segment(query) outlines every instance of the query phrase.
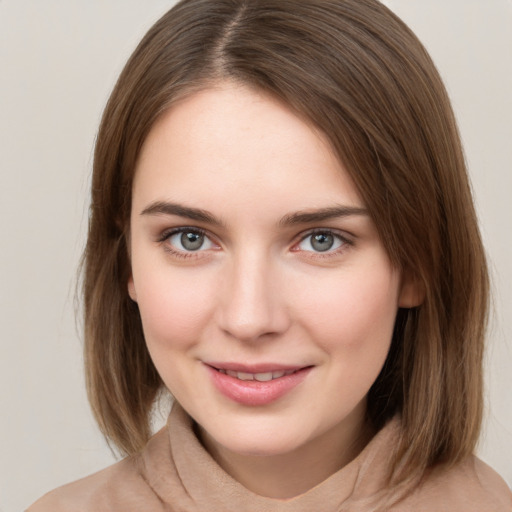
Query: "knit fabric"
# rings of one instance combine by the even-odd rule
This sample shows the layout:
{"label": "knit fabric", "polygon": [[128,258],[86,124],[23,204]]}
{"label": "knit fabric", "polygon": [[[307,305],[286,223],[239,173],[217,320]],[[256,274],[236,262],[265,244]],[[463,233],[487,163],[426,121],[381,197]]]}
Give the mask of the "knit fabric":
{"label": "knit fabric", "polygon": [[[127,458],[95,474],[52,491],[33,504],[26,512],[301,512],[371,512],[379,511],[408,512],[436,511],[463,512],[512,512],[512,494],[503,480],[489,467],[475,456],[448,470],[439,469],[432,471],[412,489],[382,490],[392,449],[395,445],[400,426],[397,417],[387,424],[352,462],[309,491],[291,499],[282,500],[263,497],[253,493],[237,482],[218,466],[196,437],[191,419],[179,405],[175,403],[166,427],[153,436],[141,454]],[[391,506],[388,504],[405,494],[405,498]]]}

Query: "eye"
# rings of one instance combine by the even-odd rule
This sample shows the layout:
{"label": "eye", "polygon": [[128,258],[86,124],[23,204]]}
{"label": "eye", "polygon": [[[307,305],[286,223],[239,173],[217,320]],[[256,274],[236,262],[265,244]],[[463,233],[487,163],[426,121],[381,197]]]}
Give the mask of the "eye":
{"label": "eye", "polygon": [[172,249],[182,252],[193,252],[210,249],[214,247],[213,243],[206,235],[203,231],[197,229],[185,228],[180,228],[179,230],[175,230],[165,236],[165,239]]}
{"label": "eye", "polygon": [[297,246],[298,250],[312,252],[322,253],[338,249],[349,242],[342,237],[330,231],[317,231],[312,233],[311,233],[304,237]]}

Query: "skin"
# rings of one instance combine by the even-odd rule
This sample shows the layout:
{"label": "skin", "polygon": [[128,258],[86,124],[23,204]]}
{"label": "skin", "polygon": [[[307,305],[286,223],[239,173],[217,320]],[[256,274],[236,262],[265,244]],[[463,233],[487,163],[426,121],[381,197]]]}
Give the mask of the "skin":
{"label": "skin", "polygon": [[[279,101],[241,85],[222,83],[181,100],[156,122],[142,148],[133,185],[131,228],[132,276],[127,284],[131,298],[138,303],[148,349],[167,388],[197,422],[199,438],[218,463],[237,480],[256,493],[275,498],[290,498],[308,490],[354,459],[372,435],[365,426],[366,395],[385,361],[398,308],[417,305],[415,289],[393,268],[355,187],[324,136]],[[237,403],[218,391],[205,364],[214,361],[248,364],[265,363],[312,367],[303,381],[285,395],[268,404],[255,406]],[[203,246],[188,252],[182,243],[182,232],[169,234],[170,229],[204,230]],[[352,209],[350,214],[315,220],[294,215],[343,206]],[[208,211],[208,217],[191,219],[186,212],[162,206],[165,202]],[[332,235],[333,247],[320,252],[312,243],[311,230],[321,237]]]}

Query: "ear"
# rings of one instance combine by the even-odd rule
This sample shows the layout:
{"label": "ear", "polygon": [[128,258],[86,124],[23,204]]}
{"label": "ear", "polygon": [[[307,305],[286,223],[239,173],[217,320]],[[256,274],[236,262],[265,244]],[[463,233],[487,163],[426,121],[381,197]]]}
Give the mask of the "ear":
{"label": "ear", "polygon": [[137,302],[137,296],[132,275],[130,275],[127,285],[129,295],[131,299],[135,302]]}
{"label": "ear", "polygon": [[407,309],[419,306],[423,303],[425,296],[425,289],[423,283],[420,279],[408,272],[404,272],[398,301],[398,307]]}

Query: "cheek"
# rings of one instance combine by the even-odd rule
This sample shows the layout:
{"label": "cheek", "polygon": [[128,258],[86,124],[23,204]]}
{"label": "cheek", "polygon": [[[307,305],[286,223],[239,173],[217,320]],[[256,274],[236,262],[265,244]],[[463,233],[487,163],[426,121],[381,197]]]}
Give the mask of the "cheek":
{"label": "cheek", "polygon": [[214,290],[210,279],[197,275],[192,279],[188,273],[177,272],[167,269],[167,271],[152,272],[147,270],[143,274],[134,276],[137,287],[137,299],[147,344],[151,352],[153,347],[158,346],[162,349],[185,348],[195,342],[204,324],[211,313]]}
{"label": "cheek", "polygon": [[158,271],[145,269],[138,276],[134,271],[134,278],[137,286],[137,301],[141,317],[146,345],[156,368],[167,388],[178,400],[187,396],[201,403],[204,399],[200,389],[190,385],[190,378],[195,379],[194,372],[198,370],[195,364],[195,350],[211,315],[213,291],[211,280],[192,278],[188,272],[180,272],[162,265]]}
{"label": "cheek", "polygon": [[[329,293],[319,292],[309,296],[309,303],[315,305],[304,310],[303,325],[309,336],[323,352],[327,370],[323,375],[322,387],[333,392],[317,397],[315,407],[320,411],[330,408],[337,419],[350,413],[364,398],[380,373],[389,351],[397,310],[398,282],[393,273],[370,272],[358,273],[353,269],[337,281],[339,286],[329,288]],[[333,409],[333,403],[337,403],[339,407]]]}
{"label": "cheek", "polygon": [[314,287],[309,286],[308,294],[295,293],[297,309],[302,307],[301,321],[312,337],[326,352],[341,351],[354,356],[360,355],[372,359],[372,354],[379,359],[386,355],[389,348],[398,306],[397,307],[399,281],[394,272],[382,267],[373,268],[369,267],[360,272],[356,269],[349,269],[338,276],[330,276],[326,282]]}

